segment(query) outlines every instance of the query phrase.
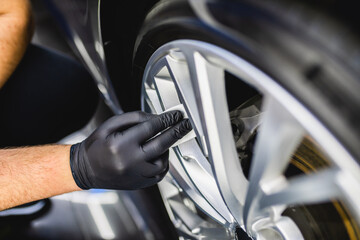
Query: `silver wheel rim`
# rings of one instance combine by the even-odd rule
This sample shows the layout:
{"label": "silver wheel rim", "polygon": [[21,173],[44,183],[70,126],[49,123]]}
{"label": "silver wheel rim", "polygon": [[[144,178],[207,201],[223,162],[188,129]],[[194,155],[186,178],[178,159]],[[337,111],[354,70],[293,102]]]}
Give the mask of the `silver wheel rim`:
{"label": "silver wheel rim", "polygon": [[[271,78],[242,58],[214,45],[194,40],[177,40],[160,47],[150,58],[144,72],[142,96],[142,106],[143,110],[159,113],[182,104],[194,127],[196,137],[184,142],[170,150],[170,172],[160,184],[160,189],[170,216],[175,225],[185,238],[205,238],[230,239],[235,238],[235,229],[238,225],[254,239],[303,239],[301,232],[291,219],[281,215],[285,208],[292,205],[317,203],[334,199],[340,199],[351,212],[358,223],[360,219],[360,173],[358,164],[346,150],[316,117],[309,112],[303,105]],[[233,139],[226,97],[224,71],[231,73],[259,91],[263,97],[263,112],[259,114],[258,124],[252,124],[253,130],[260,124],[250,171],[250,178],[246,179],[243,173]],[[309,136],[316,141],[331,162],[331,166],[315,173],[295,177],[288,180],[282,175],[292,155],[304,136]],[[218,224],[207,222],[192,214],[197,207]],[[179,195],[185,196],[179,201]]]}

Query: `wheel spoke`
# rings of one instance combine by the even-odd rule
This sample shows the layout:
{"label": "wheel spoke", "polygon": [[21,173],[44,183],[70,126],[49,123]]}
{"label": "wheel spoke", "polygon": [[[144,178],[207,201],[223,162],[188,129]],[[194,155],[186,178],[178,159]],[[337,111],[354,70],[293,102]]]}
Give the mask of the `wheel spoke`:
{"label": "wheel spoke", "polygon": [[[197,136],[199,141],[203,140],[204,136],[201,125],[199,114],[197,107],[195,94],[193,90],[189,72],[186,62],[182,59],[183,55],[182,54],[177,56],[179,58],[175,58],[171,56],[166,56],[166,63],[169,73],[175,84],[175,86],[179,95],[180,100],[183,104],[185,108],[186,112],[190,119],[194,127],[194,130]],[[206,154],[206,149],[203,149]]]}
{"label": "wheel spoke", "polygon": [[218,188],[212,172],[210,164],[202,153],[200,148],[197,144],[195,138],[178,146],[180,154],[182,155],[182,163],[185,169],[188,174],[189,178],[197,189],[209,203],[215,209],[230,223],[232,218],[228,210],[223,201]]}
{"label": "wheel spoke", "polygon": [[174,82],[170,78],[167,78],[163,76],[159,77],[157,75],[154,79],[156,86],[158,92],[161,99],[162,107],[163,105],[163,110],[166,110],[180,104]]}
{"label": "wheel spoke", "polygon": [[227,221],[208,203],[198,191],[196,187],[195,187],[183,168],[178,158],[174,155],[174,151],[170,150],[170,157],[169,155],[170,163],[170,169],[169,171],[173,178],[176,179],[176,183],[186,194],[199,208],[221,224],[227,225]]}
{"label": "wheel spoke", "polygon": [[284,189],[269,195],[263,195],[260,200],[259,208],[262,209],[266,208],[270,206],[274,206],[285,205],[285,206],[301,204],[309,204],[322,202],[331,200],[339,196],[339,189],[336,180],[340,170],[334,169],[328,169],[308,175],[303,175],[290,180]]}
{"label": "wheel spoke", "polygon": [[202,171],[207,172],[205,173],[213,178],[214,178],[211,167],[210,163],[202,153],[195,139],[191,139],[191,140],[180,145],[178,147],[181,154],[184,159],[195,159],[200,168],[201,166]]}
{"label": "wheel spoke", "polygon": [[255,145],[254,155],[251,164],[249,189],[246,200],[244,212],[244,217],[247,228],[248,228],[254,218],[260,214],[259,209],[259,198],[263,192],[272,191],[274,190],[274,186],[277,187],[281,186],[284,181],[283,172],[286,167],[289,163],[291,156],[294,152],[301,141],[305,132],[301,127],[292,117],[288,112],[283,109],[281,105],[271,98],[265,98],[264,107],[265,111]]}
{"label": "wheel spoke", "polygon": [[206,146],[209,151],[208,156],[212,166],[215,176],[223,197],[228,207],[237,221],[241,224],[241,207],[244,201],[247,185],[247,181],[243,174],[238,157],[231,129],[226,97],[224,73],[223,69],[211,64],[198,52],[184,52],[187,59],[192,86],[197,99],[196,104],[199,111],[199,116],[201,121],[201,125],[206,141]]}

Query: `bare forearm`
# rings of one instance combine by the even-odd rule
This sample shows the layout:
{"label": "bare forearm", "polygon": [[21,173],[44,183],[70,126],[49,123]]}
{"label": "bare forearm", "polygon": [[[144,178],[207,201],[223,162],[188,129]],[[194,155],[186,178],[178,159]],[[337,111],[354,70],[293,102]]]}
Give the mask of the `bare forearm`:
{"label": "bare forearm", "polygon": [[60,145],[48,145],[46,146],[32,147],[8,149],[0,150],[0,210],[2,210],[25,203],[37,200],[72,191],[80,190],[73,179],[69,163],[69,156],[70,146]]}
{"label": "bare forearm", "polygon": [[17,66],[24,54],[27,46],[31,38],[33,30],[33,24],[30,4],[28,0],[0,0],[0,51],[1,55],[0,62],[0,88],[1,88]]}

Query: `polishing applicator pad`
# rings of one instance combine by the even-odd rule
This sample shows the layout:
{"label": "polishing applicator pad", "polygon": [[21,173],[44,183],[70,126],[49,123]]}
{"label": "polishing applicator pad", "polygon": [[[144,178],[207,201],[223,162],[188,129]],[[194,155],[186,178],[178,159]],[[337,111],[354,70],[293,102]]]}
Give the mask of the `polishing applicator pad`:
{"label": "polishing applicator pad", "polygon": [[[179,140],[174,144],[170,147],[175,147],[194,138],[196,137],[194,130],[191,130],[189,133]],[[165,111],[163,112],[167,112],[177,110],[182,112],[184,119],[188,119],[188,116],[183,105],[181,104],[179,105],[178,105],[168,109]]]}

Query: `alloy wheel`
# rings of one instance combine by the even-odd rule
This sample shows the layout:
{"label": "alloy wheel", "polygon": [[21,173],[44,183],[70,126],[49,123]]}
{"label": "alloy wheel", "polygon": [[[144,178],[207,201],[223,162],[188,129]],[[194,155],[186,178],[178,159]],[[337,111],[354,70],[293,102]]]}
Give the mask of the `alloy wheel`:
{"label": "alloy wheel", "polygon": [[[359,239],[358,224],[360,220],[360,173],[358,164],[341,144],[315,116],[293,96],[266,74],[242,58],[212,44],[193,40],[176,40],[157,49],[148,62],[143,76],[142,107],[144,111],[160,113],[169,109],[184,109],[194,128],[194,137],[178,145],[170,150],[170,171],[159,187],[170,216],[181,237],[187,239],[230,239],[241,238],[241,234],[245,232],[250,237],[256,239],[305,239],[316,234],[316,227],[306,226],[308,218],[296,219],[300,215],[306,215],[301,207],[328,202],[335,207],[342,226],[350,239]],[[226,85],[226,78],[230,75],[237,81],[242,81],[259,94],[233,109],[229,109]],[[303,161],[299,151],[305,146],[311,146],[310,160]],[[297,171],[288,170],[295,167]]]}

